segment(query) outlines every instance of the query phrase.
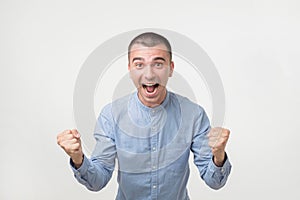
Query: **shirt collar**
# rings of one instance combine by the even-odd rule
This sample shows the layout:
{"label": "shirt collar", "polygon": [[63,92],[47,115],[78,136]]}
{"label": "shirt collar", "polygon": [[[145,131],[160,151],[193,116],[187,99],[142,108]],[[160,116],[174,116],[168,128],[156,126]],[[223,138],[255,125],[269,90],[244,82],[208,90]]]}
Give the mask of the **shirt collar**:
{"label": "shirt collar", "polygon": [[134,94],[134,99],[137,103],[138,107],[142,109],[142,110],[149,111],[159,111],[161,108],[166,107],[167,104],[169,100],[169,93],[167,89],[166,92],[166,96],[162,103],[161,104],[157,106],[152,108],[144,105],[140,100],[138,97],[138,92],[137,90]]}

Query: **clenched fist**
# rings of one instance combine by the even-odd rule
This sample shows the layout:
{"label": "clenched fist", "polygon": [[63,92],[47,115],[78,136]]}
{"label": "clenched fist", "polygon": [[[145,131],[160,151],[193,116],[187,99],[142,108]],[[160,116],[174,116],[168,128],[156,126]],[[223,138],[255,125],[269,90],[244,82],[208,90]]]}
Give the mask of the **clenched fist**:
{"label": "clenched fist", "polygon": [[229,138],[230,132],[229,130],[221,127],[217,127],[211,129],[208,135],[209,141],[209,145],[211,149],[214,156],[214,163],[218,166],[222,166],[225,160],[225,149],[227,142]]}
{"label": "clenched fist", "polygon": [[76,168],[79,168],[81,165],[83,161],[83,155],[80,137],[80,135],[76,129],[72,129],[74,130],[66,130],[61,133],[60,132],[57,136],[57,142],[59,146],[63,148],[66,153],[70,156]]}

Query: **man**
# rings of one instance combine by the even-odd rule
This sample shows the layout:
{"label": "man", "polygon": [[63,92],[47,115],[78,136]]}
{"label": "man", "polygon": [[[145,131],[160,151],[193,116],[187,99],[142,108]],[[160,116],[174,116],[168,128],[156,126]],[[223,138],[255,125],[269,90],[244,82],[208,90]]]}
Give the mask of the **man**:
{"label": "man", "polygon": [[132,40],[128,48],[128,68],[131,78],[138,90],[134,93],[114,101],[104,107],[100,114],[96,124],[94,136],[96,140],[96,145],[90,160],[83,154],[81,144],[80,135],[75,129],[62,132],[57,137],[57,142],[70,157],[70,164],[78,181],[92,191],[99,191],[107,184],[111,177],[115,166],[115,159],[118,159],[118,180],[119,186],[116,200],[142,200],[151,199],[174,200],[185,200],[189,199],[186,187],[189,176],[189,168],[188,159],[191,151],[194,155],[194,162],[198,169],[201,177],[210,188],[218,189],[224,186],[231,169],[231,165],[225,152],[225,147],[229,137],[229,130],[222,128],[211,128],[206,114],[202,107],[179,95],[171,92],[166,89],[168,78],[172,76],[174,65],[170,43],[163,36],[150,32],[139,35]]}

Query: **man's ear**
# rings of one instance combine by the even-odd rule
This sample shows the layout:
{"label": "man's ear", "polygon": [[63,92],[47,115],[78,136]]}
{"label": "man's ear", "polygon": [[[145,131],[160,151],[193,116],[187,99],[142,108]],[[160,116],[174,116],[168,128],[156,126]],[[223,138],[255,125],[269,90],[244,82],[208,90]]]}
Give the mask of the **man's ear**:
{"label": "man's ear", "polygon": [[174,69],[174,62],[172,61],[171,60],[170,67],[169,77],[173,77],[172,76]]}

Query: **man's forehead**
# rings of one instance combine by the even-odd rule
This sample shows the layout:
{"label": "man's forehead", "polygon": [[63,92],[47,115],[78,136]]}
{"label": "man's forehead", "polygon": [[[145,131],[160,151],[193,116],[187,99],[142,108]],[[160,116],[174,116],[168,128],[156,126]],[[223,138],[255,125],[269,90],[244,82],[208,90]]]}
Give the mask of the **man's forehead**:
{"label": "man's forehead", "polygon": [[169,53],[166,46],[162,44],[161,45],[157,45],[152,47],[148,47],[143,45],[138,44],[134,44],[136,45],[133,45],[130,51],[130,57],[131,61],[135,58],[133,57],[138,57],[142,58],[143,57],[146,59],[152,59],[158,56],[160,57],[164,57],[167,59],[169,55]]}
{"label": "man's forehead", "polygon": [[139,51],[143,51],[145,52],[150,51],[154,51],[156,50],[165,52],[169,50],[167,48],[164,44],[160,44],[150,47],[145,46],[141,44],[135,44],[131,47],[130,52],[130,53]]}

